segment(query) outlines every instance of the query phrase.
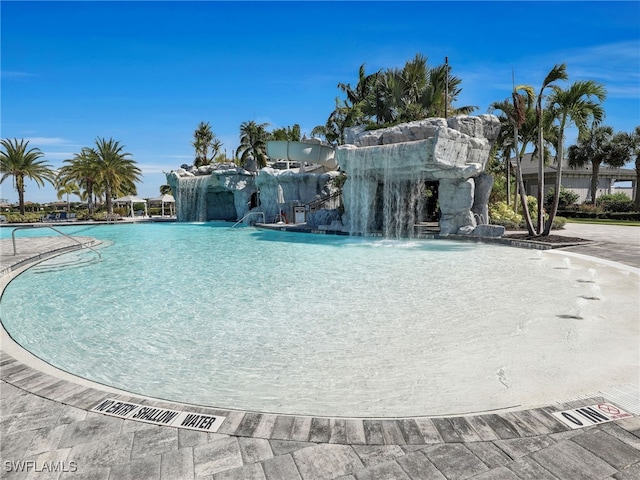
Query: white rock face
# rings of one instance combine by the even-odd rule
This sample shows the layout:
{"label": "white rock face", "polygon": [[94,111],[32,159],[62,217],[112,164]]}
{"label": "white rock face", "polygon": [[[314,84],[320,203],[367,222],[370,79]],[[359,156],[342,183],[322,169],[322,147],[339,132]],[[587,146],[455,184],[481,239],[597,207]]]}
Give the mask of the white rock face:
{"label": "white rock face", "polygon": [[248,212],[251,205],[252,197],[256,193],[255,180],[255,174],[235,165],[226,163],[210,165],[197,168],[194,167],[188,171],[184,169],[178,169],[167,174],[167,181],[175,195],[177,217],[179,221],[197,221],[220,220],[234,221],[243,216]]}
{"label": "white rock face", "polygon": [[[477,224],[471,209],[474,204],[475,180],[484,172],[492,145],[500,131],[499,119],[492,115],[474,116],[458,116],[447,119],[438,118],[422,120],[373,131],[363,131],[361,127],[352,129],[345,134],[350,143],[337,148],[336,155],[340,168],[347,172],[348,178],[344,191],[344,200],[354,233],[368,233],[368,227],[385,222],[377,219],[389,218],[394,212],[376,213],[376,209],[383,208],[391,203],[384,199],[385,189],[374,187],[391,182],[401,188],[404,181],[416,186],[428,181],[439,182],[439,202],[441,213],[440,225],[442,234],[471,233]],[[475,209],[483,213],[486,209],[487,190],[483,186],[481,190],[483,198],[475,202]],[[362,222],[355,219],[357,215],[373,220]],[[363,190],[369,191],[369,195],[360,195]],[[396,212],[396,216],[406,214],[406,212]]]}
{"label": "white rock face", "polygon": [[[332,194],[337,190],[330,181],[340,173],[333,171],[320,174],[310,173],[299,173],[286,170],[279,170],[271,168],[264,168],[259,171],[255,184],[260,193],[260,210],[264,212],[268,221],[283,210],[288,220],[293,219],[293,207],[297,205],[305,205]],[[278,185],[282,190],[283,203],[278,203]]]}
{"label": "white rock face", "polygon": [[[315,173],[299,173],[289,170],[278,170],[271,168],[263,168],[257,174],[231,163],[209,165],[197,168],[178,169],[167,174],[167,181],[175,194],[178,221],[200,221],[217,220],[238,221],[251,211],[264,213],[264,220],[271,222],[282,209],[286,215],[287,219],[294,220],[294,206],[307,204],[338,191],[331,181],[340,172],[334,171],[319,174]],[[256,215],[246,219],[247,223],[262,221],[262,217]],[[282,189],[283,203],[278,203],[278,186]]]}

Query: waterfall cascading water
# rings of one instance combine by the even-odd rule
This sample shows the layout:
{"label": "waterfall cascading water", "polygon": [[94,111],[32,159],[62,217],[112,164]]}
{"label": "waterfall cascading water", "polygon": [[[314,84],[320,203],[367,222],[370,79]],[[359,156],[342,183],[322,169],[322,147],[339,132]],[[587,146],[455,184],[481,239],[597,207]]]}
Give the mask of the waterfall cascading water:
{"label": "waterfall cascading water", "polygon": [[375,206],[377,195],[378,180],[375,175],[366,167],[373,155],[371,151],[365,149],[362,158],[357,157],[355,151],[351,152],[353,156],[352,168],[348,174],[348,179],[346,184],[348,188],[348,196],[350,203],[347,207],[349,220],[349,231],[350,235],[371,235],[376,229],[374,224],[375,220]]}
{"label": "waterfall cascading water", "polygon": [[176,212],[178,221],[196,222],[202,222],[207,220],[207,213],[206,196],[208,183],[210,176],[204,174],[203,176],[183,177],[178,178],[176,196]]}
{"label": "waterfall cascading water", "polygon": [[[486,236],[500,236],[505,231],[498,228],[485,228],[477,230],[478,224],[473,215],[488,223],[488,201],[494,180],[485,171],[492,145],[500,131],[500,121],[492,114],[475,117],[459,115],[448,119],[431,118],[370,131],[362,127],[353,127],[347,136],[348,142],[335,148],[339,167],[348,175],[343,194],[345,211],[350,234],[367,235],[380,233],[390,238],[409,237],[415,235],[414,226],[424,220],[427,214],[438,217],[441,236],[452,234]],[[427,197],[427,189],[433,194],[434,186],[438,194]]]}
{"label": "waterfall cascading water", "polygon": [[414,225],[420,221],[425,207],[425,185],[426,179],[424,173],[420,170],[409,171],[398,168],[398,161],[400,155],[398,143],[385,146],[383,178],[381,179],[383,187],[383,235],[387,238],[410,238],[414,236]]}
{"label": "waterfall cascading water", "polygon": [[420,221],[426,204],[425,189],[426,178],[424,171],[403,169],[400,160],[402,153],[400,145],[390,144],[381,148],[352,150],[347,152],[349,165],[348,179],[346,184],[348,203],[349,230],[351,235],[369,235],[380,232],[385,238],[405,238],[414,236],[414,225]]}

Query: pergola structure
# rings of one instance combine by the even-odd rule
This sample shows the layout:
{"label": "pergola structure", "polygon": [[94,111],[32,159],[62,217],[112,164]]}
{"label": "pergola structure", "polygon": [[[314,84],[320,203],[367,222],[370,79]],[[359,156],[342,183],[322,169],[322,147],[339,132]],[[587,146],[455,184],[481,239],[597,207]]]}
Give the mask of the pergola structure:
{"label": "pergola structure", "polygon": [[168,194],[163,194],[165,195],[148,200],[148,205],[156,205],[160,204],[161,206],[162,216],[165,216],[165,205],[168,205],[169,209],[169,216],[175,216],[175,200],[173,196]]}
{"label": "pergola structure", "polygon": [[134,207],[133,207],[135,203],[144,203],[145,212],[145,216],[148,216],[147,207],[147,201],[143,199],[130,195],[128,196],[121,197],[113,201],[114,204],[129,204],[130,210],[130,217],[135,217],[134,211]]}

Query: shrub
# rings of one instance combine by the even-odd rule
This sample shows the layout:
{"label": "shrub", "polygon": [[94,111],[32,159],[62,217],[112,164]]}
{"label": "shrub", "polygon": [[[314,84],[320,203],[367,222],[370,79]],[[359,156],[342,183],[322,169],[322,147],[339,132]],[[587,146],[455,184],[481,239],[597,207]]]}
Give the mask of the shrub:
{"label": "shrub", "polygon": [[33,223],[40,222],[42,214],[33,212],[28,212],[23,215],[19,213],[9,213],[3,214],[6,218],[8,223]]}
{"label": "shrub", "polygon": [[[578,194],[561,186],[560,191],[558,209],[566,209],[570,206],[576,204],[579,198]],[[553,187],[545,196],[544,202],[545,208],[549,209],[551,206],[554,199],[555,194],[555,190]]]}
{"label": "shrub", "polygon": [[502,200],[493,204],[489,205],[489,215],[491,224],[501,225],[508,229],[515,229],[519,228],[522,221],[522,215],[515,213],[512,207]]}
{"label": "shrub", "polygon": [[640,221],[640,212],[611,212],[606,214],[606,218],[613,220],[639,221]]}
{"label": "shrub", "polygon": [[565,217],[559,216],[555,216],[552,225],[552,229],[559,229],[563,228],[566,224],[567,220]]}
{"label": "shrub", "polygon": [[628,197],[625,193],[619,192],[619,193],[603,195],[595,200],[601,209],[607,212],[629,212],[634,211],[634,204],[631,198]]}

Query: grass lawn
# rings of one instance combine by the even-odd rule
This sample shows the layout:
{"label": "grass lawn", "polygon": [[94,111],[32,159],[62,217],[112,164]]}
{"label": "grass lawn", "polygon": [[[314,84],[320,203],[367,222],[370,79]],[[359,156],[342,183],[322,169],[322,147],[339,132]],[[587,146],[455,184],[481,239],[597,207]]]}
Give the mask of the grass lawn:
{"label": "grass lawn", "polygon": [[583,218],[567,218],[567,223],[593,224],[610,225],[633,226],[640,226],[640,221],[631,221],[617,220],[605,219]]}

